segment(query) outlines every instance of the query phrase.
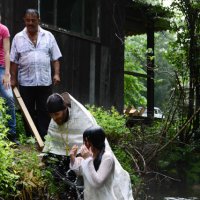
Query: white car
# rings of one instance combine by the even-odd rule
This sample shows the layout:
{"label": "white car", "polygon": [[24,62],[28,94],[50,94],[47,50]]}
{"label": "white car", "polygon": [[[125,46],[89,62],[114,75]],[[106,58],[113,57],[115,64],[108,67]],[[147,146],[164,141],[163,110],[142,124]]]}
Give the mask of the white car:
{"label": "white car", "polygon": [[[155,107],[154,108],[154,118],[161,118],[159,119],[165,118],[165,117],[160,109],[161,108]],[[147,109],[145,109],[141,116],[146,117],[147,117]],[[140,110],[143,108],[141,107],[137,108]]]}

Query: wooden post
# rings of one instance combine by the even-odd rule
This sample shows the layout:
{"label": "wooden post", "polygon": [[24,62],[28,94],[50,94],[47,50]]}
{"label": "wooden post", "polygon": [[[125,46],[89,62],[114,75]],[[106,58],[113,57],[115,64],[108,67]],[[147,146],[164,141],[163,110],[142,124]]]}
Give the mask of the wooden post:
{"label": "wooden post", "polygon": [[[147,51],[148,51],[147,55],[147,116],[149,120],[152,120],[154,117],[154,56],[154,24],[153,22],[149,24],[147,28]],[[151,48],[151,51],[149,51],[150,50]]]}
{"label": "wooden post", "polygon": [[20,95],[20,94],[17,87],[16,86],[13,90],[13,92],[16,98],[18,103],[19,103],[21,110],[22,110],[25,117],[31,129],[31,130],[33,133],[38,143],[40,148],[43,148],[44,146],[43,140],[42,140],[38,131],[28,111],[21,96]]}

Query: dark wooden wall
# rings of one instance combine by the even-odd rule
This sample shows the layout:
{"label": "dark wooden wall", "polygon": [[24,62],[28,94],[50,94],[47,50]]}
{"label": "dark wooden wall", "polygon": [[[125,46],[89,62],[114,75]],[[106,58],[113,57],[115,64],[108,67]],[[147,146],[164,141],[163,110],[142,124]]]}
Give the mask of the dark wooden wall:
{"label": "dark wooden wall", "polygon": [[124,96],[123,94],[124,88],[124,38],[125,10],[123,1],[109,0],[103,0],[101,6],[102,6],[101,25],[101,68],[103,79],[101,84],[100,93],[100,102],[103,102],[105,97],[106,102],[112,102],[113,105],[117,105],[118,108],[122,109],[124,100],[123,101]]}
{"label": "dark wooden wall", "polygon": [[2,23],[3,23],[8,26],[9,29],[11,34],[11,38],[18,32],[22,30],[24,28],[23,17],[25,10],[29,8],[36,8],[37,10],[37,0],[5,0],[0,0],[0,6],[2,18]]}
{"label": "dark wooden wall", "polygon": [[[89,40],[68,34],[59,32],[55,30],[50,30],[54,35],[61,50],[63,56],[61,60],[61,73],[62,83],[58,86],[54,88],[55,91],[60,92],[68,91],[83,104],[90,103],[108,108],[114,105],[119,111],[123,110],[123,102],[124,61],[124,30],[125,16],[123,4],[116,0],[101,0],[100,27],[100,41],[95,41]],[[24,25],[22,18],[25,10],[28,8],[37,8],[37,0],[0,0],[0,8],[2,12],[2,22],[10,28],[11,40],[15,34],[23,29]]]}

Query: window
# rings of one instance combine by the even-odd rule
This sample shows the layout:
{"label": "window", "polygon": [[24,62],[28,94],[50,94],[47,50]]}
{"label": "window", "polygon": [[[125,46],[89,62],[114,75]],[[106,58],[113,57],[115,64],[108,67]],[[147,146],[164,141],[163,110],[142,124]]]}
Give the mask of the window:
{"label": "window", "polygon": [[60,30],[71,31],[83,35],[95,37],[99,37],[99,29],[98,27],[99,23],[98,24],[99,18],[99,0],[39,0],[39,6],[41,21],[41,23],[57,29]]}

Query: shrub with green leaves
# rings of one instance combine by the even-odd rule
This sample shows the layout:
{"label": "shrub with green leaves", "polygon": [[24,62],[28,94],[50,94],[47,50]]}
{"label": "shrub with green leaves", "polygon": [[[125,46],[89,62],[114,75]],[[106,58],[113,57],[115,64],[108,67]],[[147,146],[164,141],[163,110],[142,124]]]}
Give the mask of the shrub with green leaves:
{"label": "shrub with green leaves", "polygon": [[6,109],[4,101],[1,97],[0,100],[0,197],[7,197],[7,195],[11,192],[16,190],[15,183],[18,178],[18,176],[13,173],[12,170],[14,154],[13,148],[12,150],[11,146],[11,142],[10,142],[6,139],[6,135],[8,131],[8,128],[6,127],[9,116],[6,115]]}
{"label": "shrub with green leaves", "polygon": [[15,150],[15,158],[13,161],[14,163],[13,168],[13,172],[15,172],[19,177],[16,183],[17,189],[17,193],[15,194],[15,198],[26,200],[31,199],[45,199],[45,195],[47,194],[47,183],[46,172],[42,167],[40,164],[40,159],[38,155],[39,154],[37,150],[35,149],[35,145],[33,144],[27,144],[29,145],[24,145],[19,148]]}
{"label": "shrub with green leaves", "polygon": [[22,115],[20,111],[16,111],[16,132],[19,137],[22,135],[26,135],[25,126],[24,125],[24,121]]}
{"label": "shrub with green leaves", "polygon": [[13,173],[12,169],[14,154],[13,150],[10,147],[10,143],[5,141],[4,140],[2,136],[0,136],[0,174],[0,197],[7,197],[7,195],[11,192],[17,191],[16,190],[16,181],[18,178],[18,176]]}
{"label": "shrub with green leaves", "polygon": [[113,107],[109,110],[104,109],[103,107],[99,107],[91,106],[87,105],[86,107],[87,107],[94,117],[99,125],[104,128],[105,131],[107,136],[111,139],[118,139],[124,135],[130,133],[129,129],[126,128],[125,123],[126,125],[126,120],[124,116],[122,115]]}
{"label": "shrub with green leaves", "polygon": [[[24,141],[23,145],[13,147],[13,143],[8,140],[6,136],[9,130],[7,122],[10,117],[6,113],[7,108],[3,99],[0,97],[0,198],[7,199],[18,199],[25,200],[34,199],[34,195],[38,199],[48,199],[44,196],[47,194],[47,184],[50,179],[51,175],[47,170],[43,170],[40,166],[40,160],[38,156],[39,153],[35,147],[35,142],[30,142],[30,139],[26,138],[26,144],[28,140],[29,142],[27,146]],[[21,113],[16,112],[17,130],[19,136],[24,134],[24,126]]]}

